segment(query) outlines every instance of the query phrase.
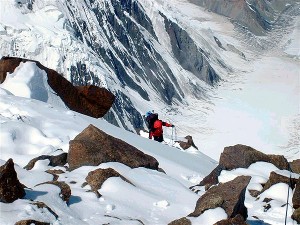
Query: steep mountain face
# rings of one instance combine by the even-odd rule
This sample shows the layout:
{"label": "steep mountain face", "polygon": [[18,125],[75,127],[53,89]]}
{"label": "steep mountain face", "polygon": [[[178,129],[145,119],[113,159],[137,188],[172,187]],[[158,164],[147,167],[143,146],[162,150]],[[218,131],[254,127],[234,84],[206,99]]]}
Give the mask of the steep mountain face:
{"label": "steep mountain face", "polygon": [[[75,85],[83,85],[90,84],[106,87],[116,95],[116,100],[112,110],[107,114],[106,119],[115,124],[130,130],[141,129],[144,125],[141,114],[152,105],[158,104],[162,107],[174,104],[185,104],[185,95],[193,95],[198,98],[203,94],[203,85],[211,86],[218,82],[220,77],[214,68],[214,55],[211,57],[209,52],[201,47],[189,33],[168,14],[156,9],[158,18],[150,18],[143,6],[144,1],[120,0],[92,0],[79,2],[75,0],[54,2],[24,0],[20,1],[10,1],[6,3],[1,3],[6,10],[16,12],[20,18],[24,16],[30,25],[16,25],[14,20],[9,18],[0,22],[2,26],[1,33],[6,38],[1,41],[1,46],[5,46],[0,53],[4,56],[20,56],[40,61],[51,68],[55,69],[62,73]],[[158,33],[155,27],[159,21],[163,27],[162,33]],[[189,81],[192,79],[204,84],[198,85]],[[39,29],[42,23],[46,24],[45,29]],[[40,21],[35,20],[35,16],[39,16]],[[38,42],[33,44],[32,39]],[[190,78],[186,79],[186,73]],[[26,42],[31,42],[27,46]]]}
{"label": "steep mountain face", "polygon": [[291,3],[300,2],[297,0],[296,1],[290,0],[283,1],[269,0],[211,0],[189,0],[192,2],[216,13],[230,18],[238,25],[243,27],[256,35],[264,35],[267,31],[271,29],[273,24],[277,21],[282,13],[289,8]]}

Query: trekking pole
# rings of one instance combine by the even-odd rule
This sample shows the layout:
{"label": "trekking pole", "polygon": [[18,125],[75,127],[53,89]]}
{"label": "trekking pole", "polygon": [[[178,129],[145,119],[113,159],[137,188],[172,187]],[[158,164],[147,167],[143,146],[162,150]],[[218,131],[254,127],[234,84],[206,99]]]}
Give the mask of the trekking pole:
{"label": "trekking pole", "polygon": [[172,127],[172,137],[171,135],[172,143],[171,141],[172,145],[174,145],[174,140],[173,136],[174,130],[173,132],[174,127]]}

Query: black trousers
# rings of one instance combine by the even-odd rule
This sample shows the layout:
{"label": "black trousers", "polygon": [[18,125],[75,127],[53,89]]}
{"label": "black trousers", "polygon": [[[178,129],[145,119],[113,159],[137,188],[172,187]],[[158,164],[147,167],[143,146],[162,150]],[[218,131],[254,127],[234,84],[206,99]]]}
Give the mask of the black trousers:
{"label": "black trousers", "polygon": [[153,136],[155,141],[161,142],[165,139],[163,139],[163,135],[159,135],[161,136]]}

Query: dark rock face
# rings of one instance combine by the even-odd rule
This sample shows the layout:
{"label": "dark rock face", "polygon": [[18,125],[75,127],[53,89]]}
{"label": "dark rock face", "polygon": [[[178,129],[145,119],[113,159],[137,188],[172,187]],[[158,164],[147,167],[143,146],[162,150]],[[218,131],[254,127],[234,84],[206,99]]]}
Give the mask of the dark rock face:
{"label": "dark rock face", "polygon": [[19,181],[17,177],[17,174],[14,168],[14,164],[12,159],[9,159],[4,165],[0,167],[0,201],[6,203],[11,203],[18,199],[23,198],[25,195],[25,191],[22,185]]}
{"label": "dark rock face", "polygon": [[292,172],[300,174],[300,159],[296,159],[298,160],[295,160],[289,163],[291,168]]}
{"label": "dark rock face", "polygon": [[238,144],[240,145],[225,147],[223,152],[220,157],[219,164],[225,168],[225,169],[230,170],[237,168],[248,168],[251,164],[259,161],[268,162],[273,164],[280,169],[288,169],[289,167],[287,160],[282,156],[278,155],[267,155],[252,148],[248,146]]}
{"label": "dark rock face", "polygon": [[64,202],[65,201],[68,204],[71,194],[71,189],[69,185],[64,182],[58,181],[47,181],[49,182],[45,182],[37,185],[36,186],[47,184],[51,184],[56,186],[60,188],[61,189],[60,196]]}
{"label": "dark rock face", "polygon": [[181,148],[183,148],[185,150],[191,147],[192,146],[197,149],[199,148],[194,144],[192,137],[193,136],[188,135],[190,136],[186,136],[185,139],[187,140],[186,142],[182,141],[178,141]]}
{"label": "dark rock face", "polygon": [[181,218],[177,220],[173,221],[167,225],[191,225],[192,224],[190,220],[185,217]]}
{"label": "dark rock face", "polygon": [[297,224],[300,224],[300,208],[299,208],[295,210],[292,215],[291,218],[297,222]]}
{"label": "dark rock face", "polygon": [[22,220],[17,222],[16,221],[15,225],[50,225],[50,223],[37,221],[35,220]]}
{"label": "dark rock face", "polygon": [[295,187],[295,185],[297,181],[297,179],[293,178],[290,179],[289,177],[283,176],[279,174],[275,173],[277,172],[272,171],[270,174],[269,179],[265,185],[262,191],[260,192],[263,192],[268,189],[273,185],[279,183],[284,183],[288,184],[293,190]]}
{"label": "dark rock face", "polygon": [[233,218],[229,218],[225,220],[222,220],[214,224],[215,225],[247,225],[247,224],[244,219],[244,218],[239,214],[237,215]]}
{"label": "dark rock face", "polygon": [[6,76],[6,72],[14,71],[15,68],[22,62],[35,62],[38,67],[46,72],[48,77],[48,83],[51,88],[55,91],[62,100],[70,109],[83,114],[96,118],[103,117],[106,113],[111,107],[114,101],[114,95],[108,91],[106,89],[94,86],[75,87],[67,80],[63,76],[59,74],[55,71],[44,66],[36,61],[26,59],[7,57],[1,59],[0,63],[5,69],[1,68],[0,77],[0,81],[4,82]]}
{"label": "dark rock face", "polygon": [[292,197],[293,206],[295,209],[299,209],[300,207],[300,180],[299,178],[296,184],[296,187],[294,191],[293,198]]}
{"label": "dark rock face", "polygon": [[157,170],[158,168],[158,161],[151,156],[145,154],[134,147],[119,139],[113,137],[105,133],[92,125],[89,125],[88,127],[75,137],[75,139],[70,141],[70,145],[68,157],[69,169],[72,170],[85,165],[96,166],[102,163],[107,162],[119,162],[124,164],[132,168],[140,167],[144,167]]}
{"label": "dark rock face", "polygon": [[169,35],[171,42],[173,52],[176,58],[182,67],[187,70],[191,72],[200,79],[211,85],[212,85],[219,80],[219,77],[214,70],[209,64],[206,58],[209,58],[208,54],[206,53],[195,44],[193,40],[188,34],[188,33],[176,24],[164,17],[165,19],[165,28]]}
{"label": "dark rock face", "polygon": [[87,177],[86,178],[87,183],[91,186],[92,191],[96,191],[101,188],[102,185],[108,178],[113,177],[121,177],[121,175],[113,169],[111,168],[107,168],[109,169],[99,169],[89,172]]}
{"label": "dark rock face", "polygon": [[221,172],[224,168],[222,166],[218,165],[215,169],[200,182],[199,186],[205,186],[205,190],[207,190],[212,186],[218,184],[218,177],[221,173]]}
{"label": "dark rock face", "polygon": [[67,153],[63,153],[61,154],[56,156],[42,155],[31,160],[24,168],[24,169],[31,170],[34,166],[36,162],[40,160],[44,160],[48,159],[50,161],[48,165],[51,166],[55,167],[56,166],[64,166],[67,162]]}
{"label": "dark rock face", "polygon": [[190,216],[197,217],[202,214],[205,210],[209,209],[213,209],[218,207],[222,207],[230,218],[234,217],[238,214],[242,215],[246,220],[247,216],[247,209],[244,205],[245,195],[246,188],[250,181],[251,177],[247,176],[240,176],[231,181],[210,188],[205,194],[201,196],[197,202],[194,212],[189,215]]}

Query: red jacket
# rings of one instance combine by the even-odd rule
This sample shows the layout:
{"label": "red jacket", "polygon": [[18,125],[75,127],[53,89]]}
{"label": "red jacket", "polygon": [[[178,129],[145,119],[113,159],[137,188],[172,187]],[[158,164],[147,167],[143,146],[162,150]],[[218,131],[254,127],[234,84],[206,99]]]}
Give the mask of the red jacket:
{"label": "red jacket", "polygon": [[154,136],[158,137],[162,135],[163,134],[163,130],[162,126],[170,127],[173,125],[168,123],[167,123],[160,120],[156,120],[154,123],[153,128],[150,132],[149,135],[150,140],[153,136]]}

